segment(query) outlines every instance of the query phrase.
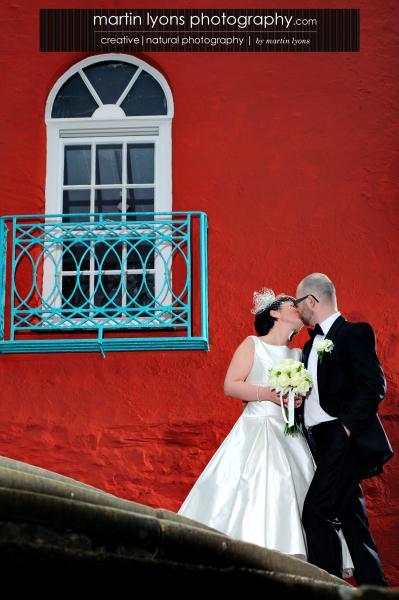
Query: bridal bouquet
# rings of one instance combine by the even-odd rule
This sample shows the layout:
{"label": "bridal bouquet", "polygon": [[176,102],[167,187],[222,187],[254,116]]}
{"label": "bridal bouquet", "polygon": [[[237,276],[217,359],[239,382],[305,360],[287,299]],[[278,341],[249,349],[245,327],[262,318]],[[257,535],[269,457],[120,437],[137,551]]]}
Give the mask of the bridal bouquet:
{"label": "bridal bouquet", "polygon": [[[310,374],[302,362],[291,359],[284,359],[272,368],[268,370],[269,387],[276,390],[280,397],[280,402],[283,416],[286,424],[285,429],[286,434],[294,435],[300,432],[300,427],[295,418],[295,410],[294,403],[296,395],[306,396],[312,386],[312,379]],[[288,393],[288,418],[283,403],[283,397]]]}

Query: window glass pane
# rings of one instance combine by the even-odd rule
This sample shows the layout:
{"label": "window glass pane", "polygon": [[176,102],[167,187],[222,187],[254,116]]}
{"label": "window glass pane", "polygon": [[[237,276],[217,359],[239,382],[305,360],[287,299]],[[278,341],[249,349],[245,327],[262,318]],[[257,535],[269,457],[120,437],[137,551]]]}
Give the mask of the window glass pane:
{"label": "window glass pane", "polygon": [[96,149],[96,184],[107,184],[122,183],[122,145],[99,145]]}
{"label": "window glass pane", "polygon": [[[99,213],[110,212],[122,212],[122,191],[120,187],[116,189],[108,189],[96,190],[95,197],[95,212]],[[114,216],[106,217],[112,220],[120,220],[120,216],[114,215]]]}
{"label": "window glass pane", "polygon": [[[63,308],[63,313],[67,315],[73,311],[74,307],[79,307],[89,309],[89,304],[88,300],[90,293],[90,275],[82,275],[78,277],[74,276],[63,276],[62,281],[62,292],[63,300],[62,304]],[[74,316],[78,317],[82,315],[77,314]]]}
{"label": "window glass pane", "polygon": [[117,61],[105,61],[85,68],[84,72],[95,89],[104,104],[115,104],[131,80],[138,67],[128,63]]}
{"label": "window glass pane", "polygon": [[127,168],[128,182],[129,184],[138,183],[154,183],[154,144],[128,144],[127,149]]}
{"label": "window glass pane", "polygon": [[106,311],[102,312],[96,312],[96,316],[100,317],[102,316],[106,317],[113,313],[112,307],[117,309],[120,308],[122,300],[122,280],[120,275],[101,274],[100,276],[96,275],[94,279],[94,303],[96,307],[107,307]]}
{"label": "window glass pane", "polygon": [[[154,188],[136,188],[134,189],[127,189],[127,205],[126,212],[140,212],[147,211],[154,212]],[[139,215],[134,215],[130,216],[127,216],[127,220],[136,220],[141,219]],[[143,215],[142,219],[149,220],[153,220],[153,215]]]}
{"label": "window glass pane", "polygon": [[154,282],[154,274],[147,274],[145,278],[145,284],[143,281],[143,275],[137,274],[128,274],[126,285],[127,290],[126,299],[126,308],[137,308],[139,304],[141,306],[149,304],[153,301],[154,289],[155,291]]}
{"label": "window glass pane", "polygon": [[131,89],[121,104],[121,107],[125,112],[127,116],[148,115],[156,115],[167,114],[167,104],[165,95],[160,85],[153,76],[146,72],[142,71]]}
{"label": "window glass pane", "polygon": [[88,270],[90,267],[90,242],[86,246],[85,244],[70,242],[63,243],[63,248],[62,269],[65,271],[73,271]]}
{"label": "window glass pane", "polygon": [[91,147],[82,145],[74,145],[70,146],[65,146],[64,161],[64,185],[89,185],[91,180]]}
{"label": "window glass pane", "polygon": [[154,260],[155,250],[153,244],[143,243],[136,244],[136,246],[131,245],[127,244],[126,256],[126,260],[128,269],[154,269]]}
{"label": "window glass pane", "polygon": [[94,266],[95,270],[121,270],[122,258],[122,243],[109,245],[105,243],[97,243],[95,246],[95,259]]}
{"label": "window glass pane", "polygon": [[52,118],[90,117],[98,107],[97,103],[94,99],[78,72],[65,82],[59,91],[54,102],[52,112]]}
{"label": "window glass pane", "polygon": [[[63,197],[63,213],[90,213],[90,190],[64,190]],[[64,217],[65,222],[82,221],[89,221],[90,217],[77,216],[73,217]]]}

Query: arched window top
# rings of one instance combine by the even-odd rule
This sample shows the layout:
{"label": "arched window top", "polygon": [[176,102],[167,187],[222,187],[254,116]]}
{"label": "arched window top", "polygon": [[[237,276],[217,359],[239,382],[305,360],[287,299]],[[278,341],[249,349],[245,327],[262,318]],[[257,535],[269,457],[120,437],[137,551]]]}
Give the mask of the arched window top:
{"label": "arched window top", "polygon": [[173,116],[173,103],[171,91],[164,77],[155,69],[143,61],[129,55],[115,54],[108,54],[88,58],[76,64],[60,78],[50,93],[46,108],[46,120],[61,119],[122,119],[126,117],[146,117]]}

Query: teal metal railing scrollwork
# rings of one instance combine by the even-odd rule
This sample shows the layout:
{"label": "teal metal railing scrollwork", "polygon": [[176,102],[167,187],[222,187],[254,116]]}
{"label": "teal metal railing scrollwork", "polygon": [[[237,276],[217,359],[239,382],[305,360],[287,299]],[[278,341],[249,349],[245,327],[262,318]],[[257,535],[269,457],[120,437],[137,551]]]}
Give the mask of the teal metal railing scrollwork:
{"label": "teal metal railing scrollwork", "polygon": [[207,241],[207,217],[202,211],[182,212],[88,213],[0,216],[0,352],[101,351],[104,357],[107,350],[179,349],[209,349],[208,330]]}

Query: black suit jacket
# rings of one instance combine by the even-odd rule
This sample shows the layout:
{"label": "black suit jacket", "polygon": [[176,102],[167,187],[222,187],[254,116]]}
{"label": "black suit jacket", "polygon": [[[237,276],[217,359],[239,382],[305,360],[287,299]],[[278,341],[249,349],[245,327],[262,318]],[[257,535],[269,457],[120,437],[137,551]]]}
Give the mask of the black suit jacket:
{"label": "black suit jacket", "polygon": [[[386,391],[386,380],[376,352],[375,336],[372,328],[367,322],[351,323],[340,314],[324,337],[333,341],[334,347],[331,353],[324,353],[321,363],[318,359],[318,368],[317,377],[320,405],[330,415],[338,418],[351,432],[351,436],[361,464],[361,478],[364,479],[382,473],[383,464],[393,456],[393,451],[377,413],[379,404],[384,398]],[[309,338],[304,347],[303,360],[307,367],[312,342]],[[301,407],[302,420],[306,398]]]}

